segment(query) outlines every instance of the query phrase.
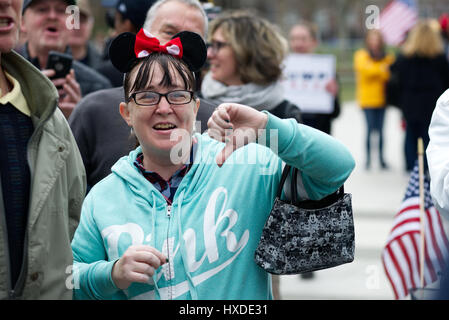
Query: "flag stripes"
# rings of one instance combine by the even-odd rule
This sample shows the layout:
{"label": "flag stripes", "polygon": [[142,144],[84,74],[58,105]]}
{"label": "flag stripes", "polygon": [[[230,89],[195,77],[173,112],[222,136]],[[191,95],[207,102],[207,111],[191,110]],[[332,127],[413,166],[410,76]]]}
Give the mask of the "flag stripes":
{"label": "flag stripes", "polygon": [[[397,213],[394,218],[394,225],[387,239],[387,243],[382,253],[382,260],[386,274],[392,286],[394,293],[396,299],[404,299],[408,294],[410,289],[421,287],[421,280],[420,276],[421,268],[420,248],[421,244],[421,213],[419,201],[419,191],[418,166],[416,166],[411,176],[405,197]],[[441,273],[445,270],[449,256],[449,242],[445,234],[439,213],[433,205],[430,195],[428,179],[425,176],[424,183],[425,213],[424,217],[425,229],[424,270],[424,287],[438,280]]]}
{"label": "flag stripes", "polygon": [[414,1],[410,0],[393,0],[383,9],[380,15],[380,29],[387,44],[397,46],[403,41],[407,33],[415,24],[418,18],[418,12]]}

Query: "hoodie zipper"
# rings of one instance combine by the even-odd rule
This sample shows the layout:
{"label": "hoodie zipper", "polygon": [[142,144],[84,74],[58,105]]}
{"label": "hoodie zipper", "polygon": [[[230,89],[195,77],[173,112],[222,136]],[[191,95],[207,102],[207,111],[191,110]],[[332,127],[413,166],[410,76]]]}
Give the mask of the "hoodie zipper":
{"label": "hoodie zipper", "polygon": [[171,259],[170,254],[171,250],[169,240],[169,233],[171,218],[171,213],[172,207],[171,205],[167,205],[167,215],[168,219],[167,234],[166,241],[167,245],[167,249],[168,269],[169,278],[168,295],[168,299],[170,300],[174,299],[171,297],[173,296],[172,289],[172,284],[171,265]]}

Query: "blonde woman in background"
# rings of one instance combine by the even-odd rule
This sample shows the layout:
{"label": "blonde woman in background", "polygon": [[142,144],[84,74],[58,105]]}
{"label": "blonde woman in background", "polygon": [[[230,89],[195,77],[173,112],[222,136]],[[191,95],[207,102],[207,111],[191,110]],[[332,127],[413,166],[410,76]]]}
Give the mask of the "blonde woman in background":
{"label": "blonde woman in background", "polygon": [[394,59],[393,55],[385,53],[385,47],[382,35],[379,30],[368,30],[365,39],[365,48],[359,49],[354,56],[354,67],[356,78],[356,98],[365,115],[367,127],[366,144],[366,161],[365,166],[368,170],[371,165],[371,139],[372,133],[377,131],[379,136],[378,144],[380,165],[382,169],[386,169],[387,165],[384,159],[383,148],[383,130],[386,102],[386,84],[390,77],[389,67],[393,63]]}
{"label": "blonde woman in background", "polygon": [[444,55],[444,48],[442,39],[440,33],[434,29],[428,20],[424,20],[419,22],[410,32],[404,44],[396,62],[391,67],[392,76],[394,77],[396,85],[398,105],[402,111],[406,124],[405,154],[406,162],[406,171],[412,171],[417,157],[417,139],[422,136],[425,149],[429,142],[428,130],[434,108],[438,99],[449,86],[449,65],[447,60]]}

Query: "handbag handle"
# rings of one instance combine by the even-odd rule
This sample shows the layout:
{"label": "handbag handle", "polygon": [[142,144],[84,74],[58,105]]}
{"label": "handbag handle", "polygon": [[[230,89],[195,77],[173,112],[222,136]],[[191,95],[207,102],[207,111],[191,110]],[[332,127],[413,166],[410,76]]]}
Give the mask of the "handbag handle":
{"label": "handbag handle", "polygon": [[[326,205],[334,202],[344,194],[344,185],[342,185],[337,191],[331,194],[320,200],[314,201],[316,200],[305,200],[300,202],[308,206],[306,207],[313,206],[313,207],[318,206],[318,208],[321,204]],[[297,192],[297,181],[298,169],[294,167],[293,168],[291,183],[291,203],[296,204],[300,203],[297,198],[298,193]],[[278,187],[277,196],[280,199],[285,182],[292,167],[286,164],[283,171],[280,183]]]}
{"label": "handbag handle", "polygon": [[[297,203],[297,179],[298,169],[294,167],[293,168],[291,186],[291,195],[293,202],[291,203]],[[291,166],[286,164],[283,171],[280,183],[278,187],[277,196],[279,198],[281,198],[282,191],[286,180],[289,173],[291,169]]]}
{"label": "handbag handle", "polygon": [[291,185],[291,191],[292,195],[291,195],[293,203],[294,204],[298,203],[297,194],[298,196],[297,189],[297,183],[298,169],[294,167],[293,169]]}
{"label": "handbag handle", "polygon": [[291,167],[290,166],[286,164],[283,170],[280,183],[278,187],[277,194],[276,196],[280,199],[281,197],[283,187],[289,172]]}

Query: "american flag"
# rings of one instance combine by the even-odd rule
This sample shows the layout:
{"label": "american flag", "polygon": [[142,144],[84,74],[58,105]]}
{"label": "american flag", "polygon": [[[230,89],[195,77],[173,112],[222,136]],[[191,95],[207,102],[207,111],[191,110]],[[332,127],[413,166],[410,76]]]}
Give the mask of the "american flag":
{"label": "american flag", "polygon": [[416,24],[418,17],[418,11],[415,0],[393,0],[380,12],[380,29],[385,41],[389,45],[397,46],[403,41],[407,32]]}
{"label": "american flag", "polygon": [[[419,196],[419,180],[418,165],[416,165],[411,175],[406,193],[403,201],[394,219],[394,225],[388,237],[386,246],[382,253],[382,260],[386,274],[392,286],[396,299],[404,299],[408,294],[410,289],[421,288],[420,272],[421,216]],[[431,199],[428,179],[425,175],[424,180],[425,236],[424,287],[438,280],[443,272],[446,270],[447,260],[449,256],[449,242],[445,234],[439,213],[435,208]]]}

